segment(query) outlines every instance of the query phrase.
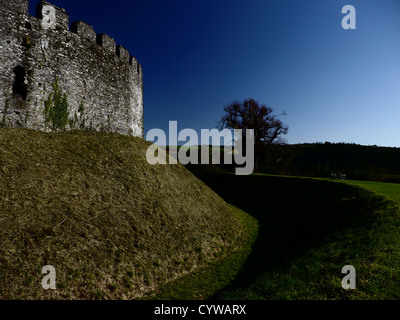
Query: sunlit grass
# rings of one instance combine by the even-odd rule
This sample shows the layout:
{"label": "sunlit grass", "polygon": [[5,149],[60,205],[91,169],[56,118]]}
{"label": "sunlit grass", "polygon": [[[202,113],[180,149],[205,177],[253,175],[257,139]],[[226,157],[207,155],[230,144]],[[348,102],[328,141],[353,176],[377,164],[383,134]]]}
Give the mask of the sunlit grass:
{"label": "sunlit grass", "polygon": [[400,203],[400,184],[396,183],[388,183],[380,182],[368,181],[364,181],[346,180],[346,183],[348,183],[356,185],[367,189],[373,191],[377,193],[385,196]]}

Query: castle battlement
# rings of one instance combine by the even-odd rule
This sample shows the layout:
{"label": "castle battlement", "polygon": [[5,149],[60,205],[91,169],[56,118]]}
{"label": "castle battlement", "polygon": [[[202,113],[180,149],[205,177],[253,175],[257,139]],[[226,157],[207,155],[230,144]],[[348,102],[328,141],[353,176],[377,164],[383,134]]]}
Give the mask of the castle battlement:
{"label": "castle battlement", "polygon": [[36,11],[36,17],[42,20],[42,29],[50,29],[69,30],[69,16],[64,9],[55,6],[50,3],[45,1],[42,1],[37,4]]}
{"label": "castle battlement", "polygon": [[143,75],[142,68],[135,57],[122,45],[117,45],[115,40],[107,34],[97,34],[92,26],[83,21],[70,22],[68,12],[46,1],[40,1],[36,7],[36,16],[28,15],[29,0],[0,0],[0,126],[19,126],[48,131],[55,129],[46,113],[55,83],[68,100],[68,124],[66,129],[88,129],[113,132],[138,136],[143,136]]}

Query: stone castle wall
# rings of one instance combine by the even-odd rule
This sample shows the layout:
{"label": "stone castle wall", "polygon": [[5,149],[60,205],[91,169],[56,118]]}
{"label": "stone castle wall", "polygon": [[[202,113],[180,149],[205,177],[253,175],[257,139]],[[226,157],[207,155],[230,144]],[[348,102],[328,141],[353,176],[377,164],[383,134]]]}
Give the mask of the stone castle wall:
{"label": "stone castle wall", "polygon": [[[116,46],[115,40],[105,34],[96,34],[91,26],[81,21],[75,22],[69,27],[69,16],[64,10],[42,0],[37,6],[36,18],[28,14],[28,0],[0,0],[0,126],[11,127],[23,127],[45,131],[56,130],[49,110],[50,100],[55,100],[56,84],[66,97],[68,104],[68,123],[64,129],[84,129],[110,132],[143,137],[143,75],[141,65],[123,46]],[[55,106],[52,114],[59,112]]]}

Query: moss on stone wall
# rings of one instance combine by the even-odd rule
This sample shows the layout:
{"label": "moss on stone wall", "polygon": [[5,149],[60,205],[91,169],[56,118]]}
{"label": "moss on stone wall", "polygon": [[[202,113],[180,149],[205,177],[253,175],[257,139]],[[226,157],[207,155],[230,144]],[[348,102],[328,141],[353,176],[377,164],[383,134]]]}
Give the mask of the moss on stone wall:
{"label": "moss on stone wall", "polygon": [[84,114],[85,109],[84,105],[84,101],[82,100],[79,105],[78,110],[78,112],[75,112],[73,118],[71,119],[69,119],[69,123],[70,129],[76,129],[85,130],[85,120],[83,116]]}
{"label": "moss on stone wall", "polygon": [[50,93],[48,99],[44,103],[44,113],[46,124],[50,124],[53,130],[65,130],[65,128],[68,123],[69,112],[68,109],[68,100],[66,94],[64,94],[59,86],[58,77],[53,84],[53,92]]}

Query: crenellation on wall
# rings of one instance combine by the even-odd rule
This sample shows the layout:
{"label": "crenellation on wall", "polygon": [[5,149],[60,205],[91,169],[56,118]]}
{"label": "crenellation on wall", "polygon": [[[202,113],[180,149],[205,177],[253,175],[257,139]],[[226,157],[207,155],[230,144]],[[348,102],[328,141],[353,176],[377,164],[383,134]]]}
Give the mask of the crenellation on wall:
{"label": "crenellation on wall", "polygon": [[135,57],[131,55],[129,59],[129,63],[130,65],[135,67],[137,63],[138,63],[136,58]]}
{"label": "crenellation on wall", "polygon": [[[45,105],[53,93],[55,82],[68,101],[68,121],[65,130],[74,129],[104,131],[136,136],[143,136],[143,79],[140,66],[136,59],[130,56],[129,51],[122,46],[117,47],[114,39],[105,34],[96,35],[93,27],[82,21],[73,22],[69,31],[68,26],[69,17],[65,11],[42,0],[37,7],[39,12],[38,17],[32,17],[18,4],[25,3],[28,8],[28,1],[8,1],[0,0],[0,126],[13,127],[17,126],[46,131],[54,130],[45,111]],[[116,59],[110,59],[113,54]]]}
{"label": "crenellation on wall", "polygon": [[37,4],[36,9],[36,17],[42,20],[42,25],[43,29],[52,29],[65,30],[69,30],[69,16],[65,10],[54,5],[46,1],[42,1]]}
{"label": "crenellation on wall", "polygon": [[142,66],[139,62],[137,65],[137,70],[140,77],[143,77],[143,71]]}
{"label": "crenellation on wall", "polygon": [[114,39],[106,34],[102,33],[104,34],[97,34],[96,41],[96,43],[102,47],[110,53],[116,54],[116,43]]}
{"label": "crenellation on wall", "polygon": [[118,45],[116,49],[117,56],[123,61],[129,64],[130,60],[130,54],[128,50],[121,45]]}
{"label": "crenellation on wall", "polygon": [[80,36],[95,43],[97,35],[92,26],[82,21],[78,21],[71,23],[71,26],[70,31],[75,33]]}

